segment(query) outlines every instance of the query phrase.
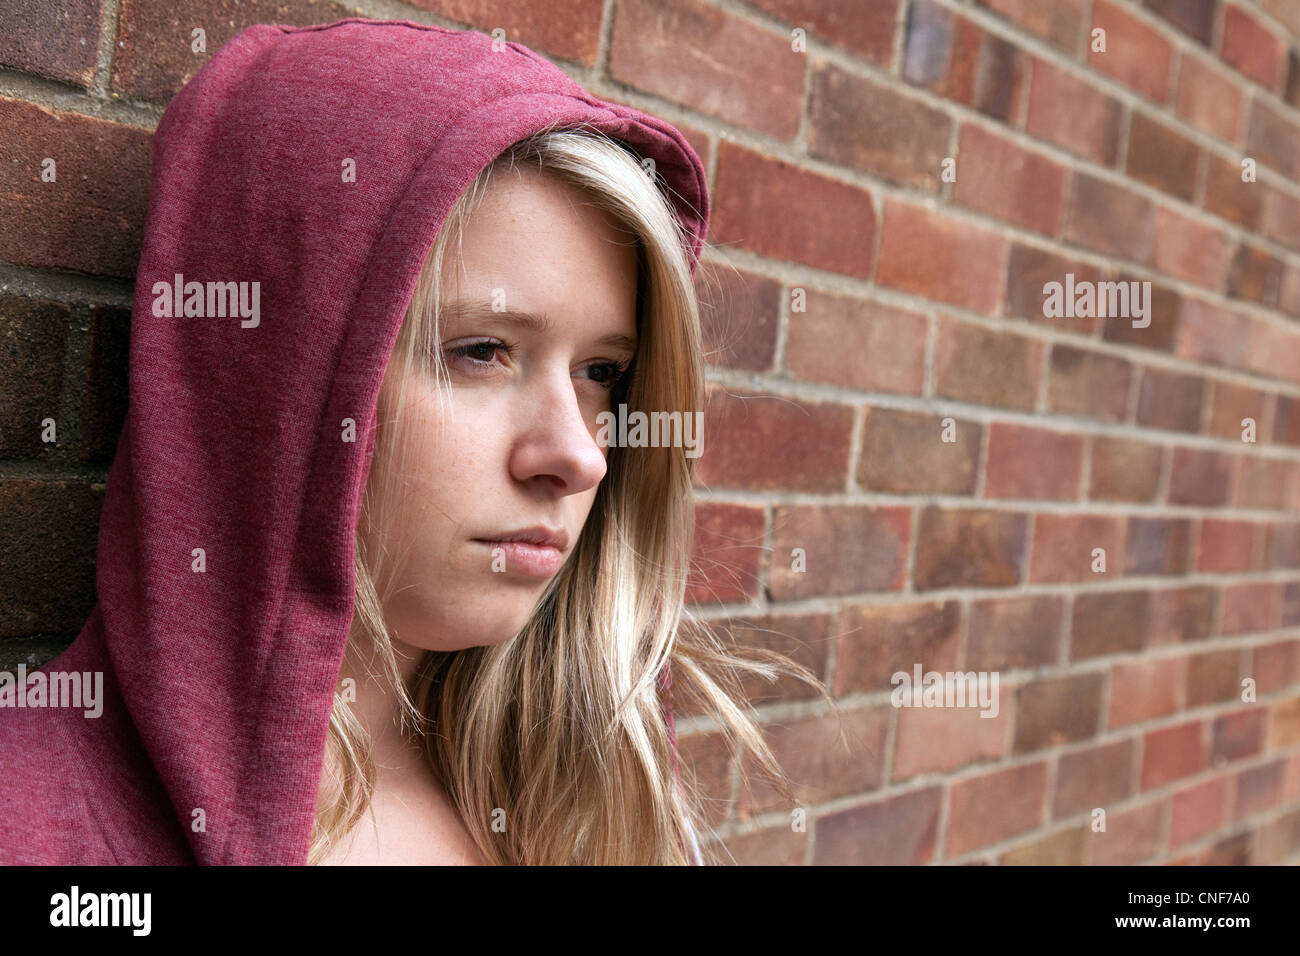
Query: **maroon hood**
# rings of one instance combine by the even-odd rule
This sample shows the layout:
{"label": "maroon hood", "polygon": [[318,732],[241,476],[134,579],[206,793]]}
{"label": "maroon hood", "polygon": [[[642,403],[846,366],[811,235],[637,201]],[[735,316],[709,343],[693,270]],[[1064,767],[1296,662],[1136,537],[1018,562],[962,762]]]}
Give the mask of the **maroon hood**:
{"label": "maroon hood", "polygon": [[[693,268],[707,228],[708,191],[701,161],[674,126],[636,110],[592,97],[554,65],[515,42],[494,47],[490,36],[408,22],[351,18],[320,27],[253,26],[232,37],[170,103],[155,132],[151,196],[135,288],[130,343],[129,408],[107,483],[98,541],[96,606],[73,645],[41,671],[103,673],[102,716],[64,708],[0,708],[0,861],[8,863],[305,863],[331,709],[353,607],[353,538],[373,448],[376,396],[421,267],[453,202],[483,168],[507,147],[556,121],[592,125],[650,158],[690,237]],[[155,315],[179,274],[184,283],[239,283],[247,313]],[[347,419],[355,421],[355,442],[341,439]]]}

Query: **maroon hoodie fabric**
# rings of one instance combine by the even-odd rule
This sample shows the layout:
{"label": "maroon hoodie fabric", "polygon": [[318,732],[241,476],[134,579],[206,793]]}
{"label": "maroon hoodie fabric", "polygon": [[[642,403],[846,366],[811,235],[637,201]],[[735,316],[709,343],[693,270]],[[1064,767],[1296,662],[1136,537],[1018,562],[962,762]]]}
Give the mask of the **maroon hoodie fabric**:
{"label": "maroon hoodie fabric", "polygon": [[[226,43],[170,103],[155,132],[152,189],[131,317],[129,407],[106,489],[97,546],[97,604],[72,646],[40,670],[52,674],[103,673],[101,716],[81,709],[17,704],[17,685],[0,711],[0,861],[12,864],[305,864],[329,719],[353,607],[353,537],[372,453],[378,387],[422,265],[454,199],[504,149],[553,122],[589,123],[652,160],[689,236],[694,270],[709,217],[704,166],[675,127],[635,109],[593,98],[558,68],[519,44],[407,21],[349,18],[327,26],[251,26]],[[169,315],[155,284],[242,283],[239,315]],[[354,442],[341,440],[346,418],[356,422]],[[355,182],[344,181],[345,160],[355,162]]]}

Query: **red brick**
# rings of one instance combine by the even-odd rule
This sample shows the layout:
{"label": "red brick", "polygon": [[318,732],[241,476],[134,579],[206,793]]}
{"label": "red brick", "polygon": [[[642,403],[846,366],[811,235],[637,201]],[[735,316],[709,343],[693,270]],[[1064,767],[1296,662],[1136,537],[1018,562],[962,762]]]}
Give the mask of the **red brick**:
{"label": "red brick", "polygon": [[1231,777],[1224,776],[1180,790],[1173,795],[1169,841],[1171,847],[1177,847],[1206,836],[1223,826],[1228,820],[1228,806],[1231,799]]}
{"label": "red brick", "polygon": [[1286,760],[1278,759],[1266,764],[1240,771],[1236,777],[1236,797],[1234,805],[1233,820],[1239,821],[1273,808],[1281,802],[1285,779]]}
{"label": "red brick", "polygon": [[1154,242],[1154,207],[1151,201],[1135,192],[1076,170],[1070,198],[1065,235],[1071,241],[1101,252],[1141,262],[1150,260]]}
{"label": "red brick", "polygon": [[882,800],[818,817],[814,864],[820,866],[866,865],[897,866],[923,865],[932,861],[935,855],[942,787],[934,787],[910,791]]}
{"label": "red brick", "polygon": [[779,282],[755,273],[739,273],[703,261],[695,284],[699,305],[705,360],[714,365],[758,371],[770,370],[776,349],[776,340],[783,289]]}
{"label": "red brick", "polygon": [[941,163],[948,154],[951,123],[947,115],[911,97],[901,95],[892,88],[864,79],[823,61],[814,62],[809,105],[809,154],[830,162],[851,167],[897,182],[936,192],[941,188]]}
{"label": "red brick", "polygon": [[832,692],[836,697],[892,690],[891,676],[901,670],[911,675],[914,663],[921,662],[925,670],[950,671],[959,668],[961,607],[956,601],[931,601],[927,602],[854,604],[844,608],[839,617],[835,638],[836,658]]}
{"label": "red brick", "polygon": [[1256,831],[1256,842],[1253,861],[1256,865],[1276,865],[1282,863],[1300,847],[1300,809],[1263,824]]}
{"label": "red brick", "polygon": [[1283,395],[1277,395],[1276,400],[1276,411],[1272,434],[1272,441],[1283,444],[1294,445],[1300,445],[1300,398]]}
{"label": "red brick", "polygon": [[1261,220],[1261,230],[1268,237],[1294,250],[1300,250],[1300,200],[1281,190],[1265,186],[1266,191]]}
{"label": "red brick", "polygon": [[9,459],[41,459],[53,449],[41,439],[42,421],[45,417],[59,418],[65,355],[69,330],[73,321],[71,308],[61,303],[43,298],[29,298],[0,293],[0,456]]}
{"label": "red brick", "polygon": [[1049,235],[1055,235],[1060,226],[1065,180],[1065,168],[1047,157],[1024,149],[1009,140],[996,136],[977,126],[965,124],[961,127],[958,155],[957,183],[955,193],[957,201],[994,217]]}
{"label": "red brick", "polygon": [[1282,522],[1274,522],[1267,524],[1267,545],[1265,551],[1263,569],[1300,567],[1300,523],[1294,517]]}
{"label": "red brick", "polygon": [[0,638],[34,635],[76,635],[95,605],[97,527],[103,503],[103,484],[97,487],[86,480],[63,480],[14,477],[0,480],[0,554],[4,555],[5,569],[0,578]]}
{"label": "red brick", "polygon": [[1230,761],[1238,761],[1259,754],[1263,743],[1266,712],[1253,706],[1217,717],[1212,724],[1211,763],[1216,767]]}
{"label": "red brick", "polygon": [[96,69],[103,5],[101,0],[60,0],[40,6],[21,3],[0,6],[0,64],[23,72],[34,73],[86,87],[92,83]]}
{"label": "red brick", "polygon": [[1164,811],[1165,801],[1156,800],[1108,816],[1106,831],[1091,834],[1088,846],[1091,852],[1088,861],[1091,866],[1134,866],[1150,860],[1162,849]]}
{"label": "red brick", "polygon": [[[79,459],[88,462],[112,462],[120,436],[129,403],[129,388],[128,384],[131,312],[129,308],[92,305],[81,402]],[[0,407],[14,407],[0,398]],[[2,412],[0,414],[0,434],[4,433]]]}
{"label": "red brick", "polygon": [[1242,666],[1240,650],[1234,649],[1209,651],[1193,655],[1188,659],[1186,704],[1189,709],[1238,700],[1241,688],[1240,682],[1246,675]]}
{"label": "red brick", "polygon": [[[1300,178],[1300,124],[1275,108],[1263,97],[1252,98],[1247,127],[1246,145],[1247,155],[1256,159],[1260,164],[1273,168],[1293,179]],[[1258,188],[1258,182],[1248,184]]]}
{"label": "red brick", "polygon": [[1189,35],[1203,46],[1209,47],[1217,4],[1203,0],[1146,0],[1145,6],[1153,13]]}
{"label": "red brick", "polygon": [[[261,23],[300,25],[329,23],[355,14],[344,5],[330,2],[320,3],[298,0],[281,3],[262,2],[233,5],[215,16],[211,5],[203,0],[177,0],[169,3],[133,2],[121,4],[110,78],[111,89],[137,99],[166,104],[208,61],[217,50],[246,27]],[[206,31],[204,52],[193,53],[191,31],[200,24]],[[505,26],[498,20],[491,26]],[[425,0],[425,7],[436,0]]]}
{"label": "red brick", "polygon": [[1190,203],[1194,194],[1201,150],[1191,140],[1143,112],[1133,112],[1125,167],[1130,177]]}
{"label": "red brick", "polygon": [[1195,127],[1230,144],[1237,144],[1242,132],[1244,112],[1244,98],[1242,89],[1235,80],[1205,59],[1184,53],[1180,63],[1177,99],[1177,110],[1180,116]]}
{"label": "red brick", "polygon": [[736,271],[704,261],[697,274],[695,284],[699,305],[703,343],[706,359],[710,364],[764,372],[771,368],[776,349],[776,341],[783,291],[779,282],[756,273]]}
{"label": "red brick", "polygon": [[1275,396],[1260,390],[1220,380],[1214,380],[1212,386],[1212,412],[1206,433],[1231,441],[1242,441],[1243,419],[1254,419],[1257,442],[1267,441],[1270,431]]}
{"label": "red brick", "polygon": [[[871,193],[725,141],[719,145],[711,225],[711,242],[733,244],[763,256],[795,262],[864,279],[870,277],[876,225]],[[815,215],[791,214],[800,209],[817,211]]]}
{"label": "red brick", "polygon": [[876,283],[990,315],[995,314],[1005,277],[1009,241],[1003,236],[920,206],[886,198]]}
{"label": "red brick", "polygon": [[1245,75],[1273,92],[1282,92],[1286,66],[1286,43],[1252,16],[1236,5],[1225,4],[1220,52],[1222,59]]}
{"label": "red brick", "polygon": [[1147,427],[1196,433],[1201,432],[1201,419],[1209,384],[1205,377],[1153,368],[1143,368],[1136,422]]}
{"label": "red brick", "polygon": [[1251,324],[1249,316],[1195,299],[1184,299],[1179,317],[1175,355],[1193,361],[1238,368],[1243,366]]}
{"label": "red brick", "polygon": [[1232,297],[1248,300],[1271,308],[1276,305],[1282,284],[1284,263],[1262,247],[1243,243],[1239,245],[1229,268],[1226,285],[1227,294]]}
{"label": "red brick", "polygon": [[1149,324],[1141,327],[1134,327],[1132,316],[1117,316],[1106,319],[1102,333],[1105,340],[1117,343],[1166,352],[1172,352],[1177,335],[1178,316],[1181,310],[1181,296],[1173,289],[1156,280],[1152,280],[1146,275],[1140,275],[1121,269],[1116,281],[1132,290],[1132,283],[1136,281],[1143,290],[1142,282],[1151,281],[1150,294],[1147,304],[1147,317]]}
{"label": "red brick", "polygon": [[1088,497],[1093,500],[1112,500],[1136,502],[1152,502],[1157,494],[1163,452],[1160,446],[1135,440],[1098,435],[1093,441],[1090,479]]}
{"label": "red brick", "polygon": [[691,604],[745,600],[757,595],[761,552],[765,527],[765,517],[763,508],[700,501],[696,506],[696,531],[686,598]]}
{"label": "red brick", "polygon": [[1033,427],[999,422],[990,425],[985,498],[1019,498],[1077,500],[1080,489],[1084,440],[1081,435],[1055,432]]}
{"label": "red brick", "polygon": [[1165,658],[1142,659],[1116,664],[1112,669],[1109,708],[1105,729],[1111,730],[1128,725],[1147,721],[1174,713],[1183,708],[1187,658]]}
{"label": "red brick", "polygon": [[750,0],[750,5],[760,8],[784,20],[792,27],[800,27],[828,43],[835,44],[862,55],[869,61],[880,66],[888,66],[892,59],[893,43],[898,15],[899,0]]}
{"label": "red brick", "polygon": [[[0,141],[5,144],[4,162],[0,166],[0,244],[0,259],[12,264],[130,278],[135,276],[150,188],[152,133],[136,128],[0,97]],[[56,182],[42,182],[39,174],[45,157],[56,159]]]}
{"label": "red brick", "polygon": [[1071,55],[1076,52],[1084,21],[1084,0],[1062,0],[1049,4],[1043,4],[1034,0],[976,0],[980,4],[1005,17],[1032,33],[1041,37]]}
{"label": "red brick", "polygon": [[846,482],[853,416],[851,408],[834,404],[799,402],[791,399],[760,395],[733,394],[718,385],[706,391],[704,452],[699,460],[698,480],[709,486],[830,492],[842,490]]}
{"label": "red brick", "polygon": [[1250,570],[1252,563],[1252,554],[1255,529],[1255,522],[1208,518],[1202,519],[1198,547],[1199,556],[1198,570],[1205,572],[1238,572]]}
{"label": "red brick", "polygon": [[901,781],[921,774],[946,772],[981,761],[1001,759],[1008,754],[1010,723],[1008,716],[1013,703],[1013,689],[999,684],[997,717],[985,717],[978,706],[925,708],[899,708],[891,781]]}
{"label": "red brick", "polygon": [[[805,312],[793,314],[790,320],[784,362],[794,377],[866,391],[921,394],[923,383],[928,319],[920,315],[870,301],[808,290]],[[853,343],[853,348],[828,348],[828,343]]]}
{"label": "red brick", "polygon": [[1277,585],[1267,582],[1241,584],[1225,587],[1222,594],[1223,616],[1220,631],[1223,637],[1246,633],[1262,633],[1276,628],[1280,614],[1281,592]]}
{"label": "red brick", "polygon": [[[1107,515],[1041,513],[1036,518],[1029,581],[1036,583],[1047,582],[1095,582],[1121,573],[1124,550],[1124,518]],[[1092,571],[1094,548],[1104,548],[1106,555],[1106,574]]]}
{"label": "red brick", "polygon": [[1250,321],[1243,364],[1247,369],[1288,381],[1300,381],[1300,328],[1293,323],[1274,321],[1252,317]]}
{"label": "red brick", "polygon": [[716,843],[701,841],[701,854],[705,865],[770,866],[801,866],[806,858],[809,833],[796,831],[788,826],[777,826],[730,835],[725,841],[725,851]]}
{"label": "red brick", "polygon": [[1090,29],[1103,28],[1106,32],[1106,48],[1104,53],[1093,52],[1090,37],[1087,58],[1088,66],[1113,77],[1158,103],[1166,102],[1173,49],[1171,44],[1157,31],[1116,5],[1105,0],[1094,0]]}
{"label": "red brick", "polygon": [[1083,335],[1093,335],[1101,328],[1102,320],[1098,317],[1044,316],[1045,295],[1042,288],[1049,282],[1065,283],[1067,274],[1073,274],[1076,282],[1097,282],[1103,279],[1102,271],[1079,260],[1065,258],[1054,253],[1018,242],[1013,242],[1009,259],[1004,311],[1006,315]]}
{"label": "red brick", "polygon": [[956,16],[928,0],[916,0],[910,7],[904,42],[902,75],[905,80],[924,86],[945,99],[967,105],[1005,122],[1013,121],[1018,115],[1028,76],[1028,57],[1019,48],[987,32],[965,17]]}
{"label": "red brick", "polygon": [[1081,594],[1075,598],[1073,609],[1069,657],[1071,661],[1079,661],[1094,657],[1143,650],[1150,611],[1150,592],[1137,590],[1124,592],[1107,591],[1103,593]]}
{"label": "red brick", "polygon": [[1241,177],[1244,170],[1239,161],[1220,158],[1212,153],[1206,153],[1206,184],[1202,204],[1205,210],[1254,231],[1260,219],[1262,198],[1261,185],[1257,182],[1244,182]]}
{"label": "red brick", "polygon": [[1214,589],[1207,586],[1163,589],[1154,593],[1153,598],[1151,629],[1148,644],[1153,647],[1201,640],[1209,636],[1212,630],[1214,601]]}
{"label": "red brick", "polygon": [[1132,793],[1131,772],[1135,743],[1133,737],[1062,755],[1059,760],[1052,816],[1057,820],[1088,812],[1097,807],[1106,807],[1122,801]]}
{"label": "red brick", "polygon": [[1079,156],[1108,166],[1113,165],[1117,157],[1122,112],[1120,102],[1103,93],[1094,86],[1058,69],[1044,60],[1035,59],[1032,65],[1028,113],[1026,127],[1028,132]]}
{"label": "red brick", "polygon": [[885,408],[866,408],[864,418],[857,481],[865,490],[912,494],[947,494],[970,495],[974,491],[977,465],[984,427],[977,422],[953,420],[951,434],[955,441],[944,441],[946,418],[934,413],[918,413]]}
{"label": "red brick", "polygon": [[1025,537],[1027,516],[1016,512],[929,506],[922,511],[919,526],[913,579],[916,590],[952,587],[1008,587],[1020,583],[1023,574]]}
{"label": "red brick", "polygon": [[1202,741],[1202,725],[1198,720],[1184,723],[1147,732],[1144,736],[1141,775],[1141,789],[1145,791],[1155,789],[1178,779],[1192,775],[1205,769],[1207,765],[1205,747]]}
{"label": "red brick", "polygon": [[[805,808],[834,799],[877,789],[883,781],[886,738],[892,707],[886,706],[843,709],[836,714],[796,718],[762,724],[763,734],[782,770],[788,776],[796,807]],[[746,756],[746,775],[742,776],[736,813],[742,820],[756,814],[778,810],[788,813],[792,809],[785,797],[760,773],[752,757]]]}
{"label": "red brick", "polygon": [[[745,619],[733,618],[700,622],[701,626],[725,646],[737,646],[775,651],[788,656],[822,680],[826,677],[829,660],[831,613],[759,616]],[[739,674],[746,699],[755,704],[772,701],[793,701],[818,696],[817,690],[796,677],[781,674],[773,683],[763,677],[743,672]],[[675,700],[677,719],[698,713],[692,700]]]}
{"label": "red brick", "polygon": [[[902,589],[910,537],[911,509],[904,507],[819,506],[779,506],[773,513],[773,548],[768,593],[777,601],[824,595],[838,595],[870,591]],[[802,549],[804,571],[792,570],[794,549]]]}
{"label": "red brick", "polygon": [[1206,507],[1222,507],[1227,503],[1231,481],[1232,460],[1226,455],[1208,450],[1181,447],[1174,450],[1168,498],[1170,505],[1194,505]]}
{"label": "red brick", "polygon": [[1282,288],[1279,294],[1279,310],[1293,317],[1300,317],[1300,268],[1288,265],[1284,275]]}
{"label": "red brick", "polygon": [[1223,288],[1228,247],[1226,234],[1217,228],[1177,212],[1171,206],[1157,206],[1155,219],[1154,262],[1157,268],[1176,277],[1217,291]]}
{"label": "red brick", "polygon": [[[791,140],[798,129],[807,56],[793,50],[789,35],[762,28],[717,7],[688,0],[628,0],[616,6],[609,53],[609,72],[612,79],[681,103],[699,111],[783,140]],[[600,23],[600,3],[596,0],[593,25]]]}
{"label": "red brick", "polygon": [[978,404],[1029,410],[1034,408],[1038,389],[1043,345],[1031,339],[939,317],[935,353],[935,390],[938,395]]}
{"label": "red brick", "polygon": [[1130,384],[1134,376],[1134,369],[1131,363],[1107,354],[1057,344],[1052,348],[1048,401],[1050,411],[1096,418],[1105,421],[1119,422],[1126,418]]}
{"label": "red brick", "polygon": [[706,822],[711,826],[716,826],[726,818],[731,802],[731,781],[734,756],[725,736],[720,733],[697,733],[678,737],[678,743],[681,773],[685,782],[694,784],[703,793],[702,804]]}
{"label": "red brick", "polygon": [[1187,573],[1191,538],[1191,519],[1148,518],[1135,516],[1129,518],[1124,570],[1126,574],[1181,575]]}
{"label": "red brick", "polygon": [[1272,702],[1271,707],[1271,718],[1266,749],[1270,751],[1279,750],[1291,747],[1300,742],[1300,695],[1287,700]]}
{"label": "red brick", "polygon": [[1047,762],[1039,762],[1000,770],[952,783],[950,793],[950,808],[945,848],[947,857],[955,857],[1037,828],[1043,820],[1043,801],[1047,779]]}
{"label": "red brick", "polygon": [[1012,669],[1041,667],[1056,663],[1060,654],[1062,608],[1063,599],[1055,596],[1037,595],[1033,596],[984,599],[973,601],[970,607],[970,619],[966,653],[966,667],[978,671],[1000,671]]}
{"label": "red brick", "polygon": [[1014,848],[999,855],[996,862],[1000,866],[1083,866],[1090,831],[1088,827],[1077,825],[1019,844]]}

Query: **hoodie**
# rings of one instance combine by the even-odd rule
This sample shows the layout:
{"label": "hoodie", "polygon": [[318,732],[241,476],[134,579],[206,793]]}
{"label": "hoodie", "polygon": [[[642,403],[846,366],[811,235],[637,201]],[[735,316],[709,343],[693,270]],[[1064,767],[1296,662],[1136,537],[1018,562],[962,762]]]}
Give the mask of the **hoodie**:
{"label": "hoodie", "polygon": [[[318,26],[256,25],[233,36],[170,102],[155,133],[150,201],[133,299],[128,410],[108,477],[97,541],[97,603],[73,644],[35,674],[0,680],[0,862],[11,864],[304,864],[307,858],[330,715],[353,610],[353,539],[371,459],[378,389],[419,272],[451,205],[479,172],[507,147],[556,121],[589,124],[651,158],[687,234],[693,271],[707,230],[708,200],[704,167],[678,129],[641,111],[593,97],[554,65],[518,43],[408,21],[353,18]],[[339,439],[347,419],[354,421],[356,441]],[[76,677],[86,706],[49,706],[75,701]]]}

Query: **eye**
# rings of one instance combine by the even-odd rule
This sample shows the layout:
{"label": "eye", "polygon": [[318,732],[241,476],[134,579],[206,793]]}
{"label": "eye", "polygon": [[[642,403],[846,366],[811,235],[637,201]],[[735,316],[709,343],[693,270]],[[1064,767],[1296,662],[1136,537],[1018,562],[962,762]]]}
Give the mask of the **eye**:
{"label": "eye", "polygon": [[448,349],[449,354],[456,357],[467,359],[472,365],[482,367],[489,367],[493,365],[492,359],[498,351],[504,351],[507,356],[513,353],[514,347],[495,340],[484,340]]}
{"label": "eye", "polygon": [[600,374],[596,379],[597,383],[607,390],[612,390],[622,379],[630,366],[630,362],[626,363],[613,362],[597,363],[587,367],[588,370],[597,370]]}

